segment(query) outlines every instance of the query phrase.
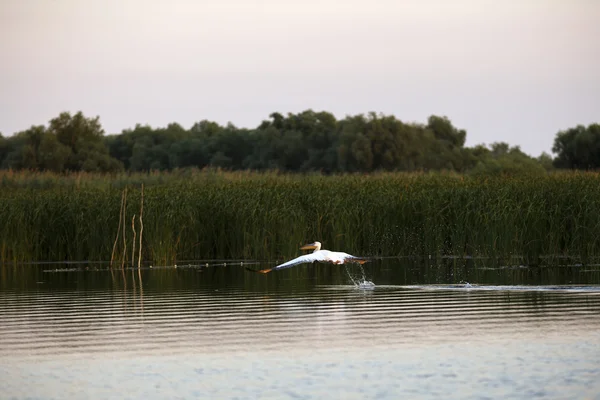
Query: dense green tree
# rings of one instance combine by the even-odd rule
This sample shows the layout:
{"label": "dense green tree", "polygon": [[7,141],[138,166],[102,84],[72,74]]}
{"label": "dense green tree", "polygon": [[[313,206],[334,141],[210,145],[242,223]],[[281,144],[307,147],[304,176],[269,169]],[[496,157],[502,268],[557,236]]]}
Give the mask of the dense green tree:
{"label": "dense green tree", "polygon": [[428,118],[427,129],[431,130],[434,134],[436,139],[440,140],[449,147],[463,147],[466,140],[466,131],[455,128],[447,117],[441,117],[433,115]]}
{"label": "dense green tree", "polygon": [[251,138],[246,130],[236,128],[233,124],[228,124],[227,126],[216,131],[207,139],[207,150],[208,154],[213,154],[208,165],[230,169],[240,169],[244,168],[245,160],[253,152],[253,144]]}
{"label": "dense green tree", "polygon": [[[49,132],[45,132],[43,137],[37,150],[38,163],[37,168],[43,170],[48,170],[56,172],[62,172],[71,155],[71,149],[60,142],[56,136]],[[85,157],[85,153],[80,156]]]}
{"label": "dense green tree", "polygon": [[558,168],[587,169],[595,169],[600,168],[600,124],[591,124],[587,127],[580,125],[557,133],[552,151],[558,155],[554,161],[554,166]]}
{"label": "dense green tree", "polygon": [[518,146],[510,147],[506,142],[496,142],[491,145],[489,149],[482,146],[477,147],[473,152],[476,153],[477,161],[475,167],[470,170],[470,173],[480,175],[497,175],[502,174],[517,175],[536,175],[545,174],[547,171],[543,165],[537,160],[522,152]]}
{"label": "dense green tree", "polygon": [[13,150],[9,155],[7,159],[11,168],[26,169],[37,169],[40,167],[39,156],[39,148],[46,133],[46,128],[43,126],[33,126],[26,130],[16,134],[14,140],[16,145]]}
{"label": "dense green tree", "polygon": [[2,165],[6,168],[21,169],[48,170],[58,172],[62,172],[71,153],[70,149],[59,142],[56,137],[43,126],[33,126],[27,130],[18,133],[5,143],[7,153]]}
{"label": "dense green tree", "polygon": [[174,143],[184,139],[189,136],[189,132],[176,123],[171,123],[165,128],[154,129],[149,126],[136,125],[133,130],[123,130],[122,136],[126,137],[119,141],[113,139],[110,145],[112,157],[116,157],[133,171],[166,170],[178,167],[178,165],[172,165],[177,159],[171,155],[171,149]]}
{"label": "dense green tree", "polygon": [[124,133],[119,135],[108,135],[104,137],[104,142],[108,149],[110,157],[114,158],[121,163],[126,170],[129,170],[131,168],[130,161],[132,156],[132,152],[135,141],[134,135],[126,134],[124,130]]}
{"label": "dense green tree", "polygon": [[201,139],[193,137],[190,137],[174,143],[170,146],[169,157],[169,164],[177,168],[195,167],[202,168],[208,165],[210,161],[205,141]]}
{"label": "dense green tree", "polygon": [[288,117],[288,130],[294,134],[299,131],[302,145],[298,146],[301,150],[295,153],[296,157],[301,157],[301,160],[296,160],[296,164],[300,164],[298,170],[302,171],[319,170],[331,171],[337,163],[335,148],[338,136],[337,133],[337,122],[335,118],[331,113],[323,112],[315,112],[312,110],[307,110],[295,116],[291,114]]}
{"label": "dense green tree", "polygon": [[65,112],[50,121],[49,126],[34,126],[5,140],[3,152],[4,156],[0,158],[2,168],[45,170],[58,172],[69,171],[89,171],[108,172],[122,169],[122,165],[115,159],[111,157],[102,139],[104,132],[100,126],[98,117],[89,119],[79,112],[73,116]]}
{"label": "dense green tree", "polygon": [[304,171],[317,170],[330,170],[335,167],[336,161],[335,143],[337,138],[336,132],[337,122],[332,114],[324,112],[315,112],[311,110],[307,110],[295,115],[290,113],[285,117],[279,113],[270,114],[271,121],[264,121],[250,136],[253,143],[253,153],[247,156],[245,164],[251,168],[276,168],[284,170]]}
{"label": "dense green tree", "polygon": [[337,165],[339,170],[347,172],[352,172],[363,171],[367,172],[373,170],[373,158],[371,142],[364,133],[367,129],[367,121],[363,115],[358,115],[347,117],[339,123],[339,142],[337,154],[338,161]]}
{"label": "dense green tree", "polygon": [[2,166],[5,159],[8,153],[9,143],[7,139],[3,137],[2,133],[0,131],[0,167]]}
{"label": "dense green tree", "polygon": [[122,169],[120,163],[110,157],[109,151],[103,141],[104,130],[102,129],[98,116],[94,118],[86,118],[81,111],[72,116],[69,112],[63,112],[56,118],[50,120],[48,132],[54,135],[60,144],[70,149],[70,152],[64,164],[64,169],[74,171],[90,171],[107,172]]}
{"label": "dense green tree", "polygon": [[281,133],[276,127],[272,126],[267,122],[262,122],[260,128],[250,133],[251,139],[254,145],[254,149],[252,153],[247,156],[245,160],[245,165],[247,168],[260,170],[271,169],[285,169],[285,161],[279,150],[279,144],[281,140]]}
{"label": "dense green tree", "polygon": [[463,172],[471,167],[474,160],[470,157],[470,153],[464,147],[466,139],[466,131],[454,127],[449,119],[445,116],[441,117],[435,115],[431,115],[425,128],[433,134],[433,146],[435,150],[436,157],[432,162],[431,168],[436,169],[443,169]]}
{"label": "dense green tree", "polygon": [[270,169],[294,172],[320,171],[325,172],[418,171],[453,171],[462,173],[489,174],[545,173],[555,166],[563,168],[597,168],[600,164],[600,129],[598,124],[573,128],[557,134],[553,151],[559,154],[555,160],[545,153],[536,158],[528,156],[517,147],[511,147],[506,143],[465,147],[466,131],[455,127],[447,117],[431,115],[425,124],[403,122],[394,116],[374,113],[350,115],[338,121],[331,113],[308,110],[297,113],[273,113],[255,129],[243,129],[230,124],[224,126],[203,119],[187,129],[176,123],[157,128],[139,124],[118,134],[105,136],[98,117],[88,119],[80,112],[73,115],[65,112],[50,121],[48,126],[33,126],[27,130],[6,138],[0,135],[0,167],[4,168],[61,171],[90,171],[105,172],[122,170],[135,171],[168,170],[193,167],[200,168],[210,166],[234,170],[245,169],[265,170]]}
{"label": "dense green tree", "polygon": [[553,159],[548,153],[544,152],[539,156],[538,155],[537,160],[547,172],[553,170]]}

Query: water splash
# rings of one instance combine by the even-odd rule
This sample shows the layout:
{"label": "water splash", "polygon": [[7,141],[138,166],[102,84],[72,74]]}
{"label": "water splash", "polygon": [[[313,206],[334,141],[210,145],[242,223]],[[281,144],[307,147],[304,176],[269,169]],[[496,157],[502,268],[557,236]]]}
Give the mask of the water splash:
{"label": "water splash", "polygon": [[360,270],[360,276],[353,276],[348,269],[347,265],[345,265],[346,273],[347,271],[348,276],[355,288],[362,289],[375,289],[375,284],[371,281],[367,281],[363,266],[359,264]]}
{"label": "water splash", "polygon": [[375,287],[376,285],[371,281],[364,280],[364,281],[358,283],[357,288],[365,290],[370,290],[375,289]]}

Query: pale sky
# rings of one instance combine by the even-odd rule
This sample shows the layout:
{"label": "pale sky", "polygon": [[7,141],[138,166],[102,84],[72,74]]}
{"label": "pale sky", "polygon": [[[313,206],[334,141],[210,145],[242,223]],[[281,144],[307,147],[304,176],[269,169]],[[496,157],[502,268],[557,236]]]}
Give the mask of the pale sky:
{"label": "pale sky", "polygon": [[139,123],[160,127],[176,121],[186,128],[203,119],[253,128],[273,112],[298,112],[308,109],[333,112],[337,118],[372,111],[392,114],[403,121],[424,123],[430,114],[445,115],[459,128],[467,129],[467,146],[503,140],[534,156],[550,151],[557,131],[600,121],[600,0],[152,0],[0,0],[0,131],[6,136],[48,121],[63,111],[82,111],[87,117],[99,116],[106,133],[118,133]]}

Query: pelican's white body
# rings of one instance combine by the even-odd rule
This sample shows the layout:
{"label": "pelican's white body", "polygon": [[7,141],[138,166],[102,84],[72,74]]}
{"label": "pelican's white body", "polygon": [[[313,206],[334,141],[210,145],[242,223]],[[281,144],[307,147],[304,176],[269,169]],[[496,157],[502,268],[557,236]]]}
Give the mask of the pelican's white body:
{"label": "pelican's white body", "polygon": [[296,258],[279,265],[278,265],[270,270],[277,270],[291,267],[296,265],[305,263],[324,262],[335,264],[343,264],[351,262],[364,262],[367,260],[342,252],[335,252],[327,250],[321,250],[321,242],[314,242],[314,243],[301,247],[304,249],[315,248],[314,252]]}

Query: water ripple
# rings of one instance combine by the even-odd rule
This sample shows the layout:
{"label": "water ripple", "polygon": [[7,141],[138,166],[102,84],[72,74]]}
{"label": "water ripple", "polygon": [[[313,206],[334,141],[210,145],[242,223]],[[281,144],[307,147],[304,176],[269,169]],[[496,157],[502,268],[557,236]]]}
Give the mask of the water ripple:
{"label": "water ripple", "polygon": [[559,334],[578,335],[600,331],[600,296],[588,289],[533,291],[497,289],[459,291],[449,287],[425,287],[414,286],[380,288],[363,295],[354,290],[326,287],[292,293],[256,293],[234,290],[216,292],[212,290],[191,290],[163,293],[118,290],[114,291],[21,293],[8,291],[0,293],[0,358],[20,354],[44,357],[61,355],[104,352],[125,353],[143,353],[192,348],[208,352],[237,352],[249,349],[286,351],[289,347],[302,348],[332,347],[332,343],[349,349],[383,345],[408,346],[448,342],[479,341],[511,336],[530,337]]}

